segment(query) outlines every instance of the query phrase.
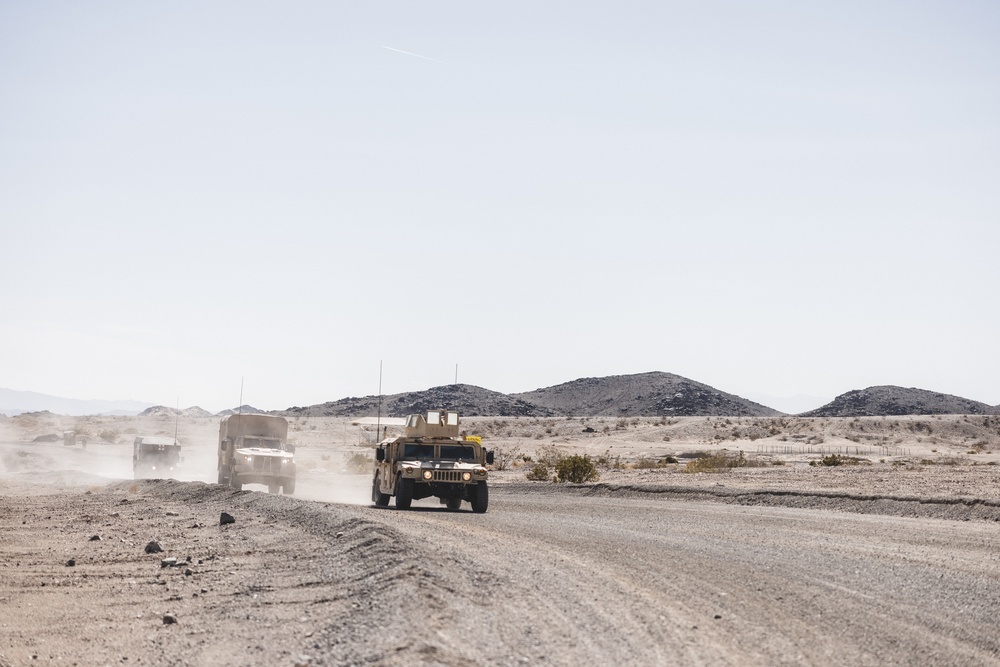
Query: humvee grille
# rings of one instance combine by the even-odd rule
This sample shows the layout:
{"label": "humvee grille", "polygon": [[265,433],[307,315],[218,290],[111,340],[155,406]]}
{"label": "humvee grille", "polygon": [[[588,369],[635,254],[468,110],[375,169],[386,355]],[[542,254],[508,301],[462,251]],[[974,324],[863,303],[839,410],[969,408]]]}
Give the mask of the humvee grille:
{"label": "humvee grille", "polygon": [[258,456],[253,458],[253,470],[275,472],[280,471],[280,459],[275,457],[262,457]]}
{"label": "humvee grille", "polygon": [[434,470],[433,481],[448,482],[462,482],[461,471],[443,470]]}

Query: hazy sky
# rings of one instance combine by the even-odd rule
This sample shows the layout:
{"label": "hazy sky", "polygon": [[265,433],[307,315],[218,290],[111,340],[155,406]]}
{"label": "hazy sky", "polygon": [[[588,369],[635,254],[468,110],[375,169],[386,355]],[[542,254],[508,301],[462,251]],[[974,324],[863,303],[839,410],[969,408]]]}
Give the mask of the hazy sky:
{"label": "hazy sky", "polygon": [[6,0],[0,4],[0,386],[77,398],[127,399],[219,410],[244,401],[266,410],[377,393],[381,361],[385,393],[429,388],[458,380],[504,392],[525,391],[590,376],[665,370],[783,409],[798,394],[825,399],[879,383],[914,386],[1000,405],[1000,260],[1000,3],[960,1],[422,2],[58,2]]}

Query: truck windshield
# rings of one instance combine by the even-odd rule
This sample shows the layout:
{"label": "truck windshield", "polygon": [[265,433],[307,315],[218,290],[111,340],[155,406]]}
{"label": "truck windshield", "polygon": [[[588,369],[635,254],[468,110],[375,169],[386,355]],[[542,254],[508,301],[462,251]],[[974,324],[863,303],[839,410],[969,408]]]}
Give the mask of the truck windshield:
{"label": "truck windshield", "polygon": [[242,447],[249,448],[257,448],[280,449],[280,441],[276,439],[250,438],[244,438]]}
{"label": "truck windshield", "polygon": [[407,459],[428,460],[432,460],[434,457],[434,446],[432,445],[410,443],[408,444],[404,444],[403,451],[403,458]]}
{"label": "truck windshield", "polygon": [[441,453],[441,459],[467,461],[472,462],[476,462],[476,449],[472,446],[448,445],[443,445],[440,447]]}

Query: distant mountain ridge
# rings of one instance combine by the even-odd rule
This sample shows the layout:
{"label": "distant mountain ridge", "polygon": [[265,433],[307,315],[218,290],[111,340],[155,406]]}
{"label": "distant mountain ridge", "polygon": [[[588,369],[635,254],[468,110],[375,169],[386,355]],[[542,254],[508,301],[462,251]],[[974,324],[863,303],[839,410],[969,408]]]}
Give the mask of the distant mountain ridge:
{"label": "distant mountain ridge", "polygon": [[39,412],[48,411],[53,413],[74,416],[92,415],[135,416],[153,404],[129,400],[98,400],[65,398],[29,391],[23,391],[0,388],[0,413],[9,416],[30,412]]}
{"label": "distant mountain ridge", "polygon": [[[329,416],[354,418],[375,416],[400,417],[437,408],[456,409],[464,416],[545,417],[564,416],[778,416],[786,413],[675,374],[658,372],[585,378],[527,392],[507,394],[468,384],[443,385],[425,390],[381,396],[350,397],[310,406],[265,411],[246,405],[214,414],[195,405],[183,410],[133,401],[87,401],[54,397],[36,393],[0,389],[0,415],[44,412],[74,416],[91,415],[219,417],[227,414],[260,412],[291,417],[312,417]],[[845,392],[826,405],[797,415],[805,417],[895,416],[929,414],[1000,414],[1000,407],[960,397],[921,389],[884,385]]]}
{"label": "distant mountain ridge", "polygon": [[841,417],[952,414],[966,414],[983,415],[1000,414],[1000,407],[951,395],[914,388],[906,388],[890,385],[881,385],[859,390],[853,390],[840,395],[825,406],[800,414],[804,417]]}

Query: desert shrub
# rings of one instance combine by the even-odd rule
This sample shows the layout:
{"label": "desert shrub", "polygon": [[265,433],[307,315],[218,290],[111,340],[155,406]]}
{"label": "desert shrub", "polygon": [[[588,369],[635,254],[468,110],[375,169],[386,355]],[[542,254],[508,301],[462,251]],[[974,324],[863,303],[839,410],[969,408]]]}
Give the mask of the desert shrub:
{"label": "desert shrub", "polygon": [[120,434],[118,430],[107,429],[99,432],[98,436],[100,439],[110,443],[116,443]]}
{"label": "desert shrub", "polygon": [[676,457],[670,455],[666,455],[658,458],[650,458],[643,456],[638,457],[635,466],[638,469],[654,469],[666,467],[669,464],[673,464],[679,462]]}
{"label": "desert shrub", "polygon": [[556,466],[556,479],[560,482],[581,483],[595,481],[599,480],[599,474],[595,465],[588,455],[572,455],[563,458]]}
{"label": "desert shrub", "polygon": [[625,466],[621,459],[620,455],[611,456],[610,450],[606,450],[602,455],[598,456],[595,462],[598,467],[606,469],[623,469]]}
{"label": "desert shrub", "polygon": [[548,481],[550,478],[550,470],[548,466],[543,463],[535,463],[526,474],[526,478],[531,481]]}
{"label": "desert shrub", "polygon": [[842,458],[842,457],[836,454],[832,454],[823,457],[818,463],[817,465],[828,466],[837,466],[842,465],[846,462]]}
{"label": "desert shrub", "polygon": [[357,474],[364,474],[371,473],[374,462],[373,458],[365,453],[355,452],[346,458],[345,463],[345,469],[349,472]]}
{"label": "desert shrub", "polygon": [[517,446],[512,447],[498,448],[493,449],[494,455],[494,461],[493,466],[495,470],[506,470],[517,460],[522,456],[520,448]]}
{"label": "desert shrub", "polygon": [[536,454],[535,458],[538,462],[543,464],[550,468],[555,468],[564,457],[564,454],[555,447],[556,446],[543,446],[536,449]]}
{"label": "desert shrub", "polygon": [[839,455],[837,454],[830,454],[817,461],[810,461],[810,466],[829,466],[852,465],[857,465],[861,463],[870,463],[867,460],[856,457]]}
{"label": "desert shrub", "polygon": [[698,458],[685,464],[683,471],[688,473],[709,472],[721,472],[732,468],[751,467],[762,467],[768,465],[764,462],[754,458],[747,458],[741,450],[736,456],[723,451]]}

